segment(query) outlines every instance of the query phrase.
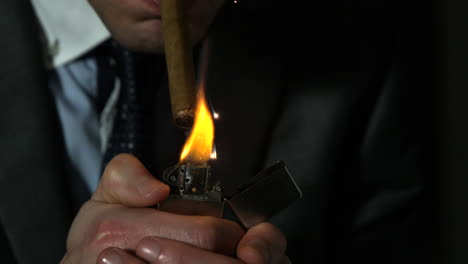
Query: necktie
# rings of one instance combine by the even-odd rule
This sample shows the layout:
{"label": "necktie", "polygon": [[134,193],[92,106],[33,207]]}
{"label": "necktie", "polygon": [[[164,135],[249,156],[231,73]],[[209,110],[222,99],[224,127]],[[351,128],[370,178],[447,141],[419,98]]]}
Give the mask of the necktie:
{"label": "necktie", "polygon": [[112,130],[107,143],[107,147],[103,155],[103,169],[112,158],[121,153],[129,153],[141,158],[143,150],[142,142],[144,141],[142,118],[142,107],[137,88],[137,82],[135,76],[135,70],[134,55],[129,51],[125,49],[112,39],[104,44],[102,46],[98,56],[98,80],[99,90],[97,102],[97,107],[98,111],[103,111],[105,105],[115,88],[116,81],[120,82],[120,90],[117,101],[115,115]]}

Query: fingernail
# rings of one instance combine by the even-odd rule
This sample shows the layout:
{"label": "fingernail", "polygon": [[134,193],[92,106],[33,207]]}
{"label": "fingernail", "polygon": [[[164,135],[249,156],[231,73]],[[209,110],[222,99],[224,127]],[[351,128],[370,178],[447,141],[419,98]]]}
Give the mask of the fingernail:
{"label": "fingernail", "polygon": [[155,261],[158,259],[161,249],[159,243],[153,239],[145,239],[141,244],[137,253],[139,256],[147,261]]}
{"label": "fingernail", "polygon": [[264,260],[264,263],[269,263],[270,259],[270,254],[268,248],[268,247],[263,240],[256,239],[249,241],[247,244],[247,246],[251,247],[258,251],[260,253]]}
{"label": "fingernail", "polygon": [[111,249],[113,250],[106,251],[103,255],[99,260],[99,264],[123,264],[123,259],[120,252],[119,253],[118,249]]}

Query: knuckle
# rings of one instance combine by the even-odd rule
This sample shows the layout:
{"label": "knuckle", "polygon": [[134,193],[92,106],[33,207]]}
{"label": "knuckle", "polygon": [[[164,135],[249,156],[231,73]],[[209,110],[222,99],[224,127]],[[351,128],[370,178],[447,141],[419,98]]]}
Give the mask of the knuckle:
{"label": "knuckle", "polygon": [[103,177],[104,188],[105,187],[110,188],[115,187],[120,184],[121,180],[122,182],[120,170],[118,165],[114,163],[115,164],[108,165],[105,170]]}
{"label": "knuckle", "polygon": [[277,227],[275,225],[268,223],[270,226],[272,231],[271,232],[271,233],[276,235],[274,237],[272,240],[273,243],[276,243],[276,247],[280,249],[280,250],[284,252],[286,250],[287,244],[287,239],[283,232]]}
{"label": "knuckle", "polygon": [[114,183],[118,183],[122,181],[122,175],[121,171],[123,167],[124,168],[127,167],[129,163],[132,164],[135,159],[132,155],[128,154],[119,154],[112,159],[106,167],[104,171],[103,179],[108,181],[110,184]]}
{"label": "knuckle", "polygon": [[89,235],[89,246],[92,248],[100,249],[109,247],[114,246],[119,244],[119,242],[124,240],[127,229],[124,224],[117,220],[111,218],[107,218],[102,220],[97,221],[94,228]]}
{"label": "knuckle", "polygon": [[287,240],[285,236],[281,230],[279,228],[272,224],[267,222],[268,223],[263,223],[259,225],[257,230],[255,234],[260,237],[266,241],[273,247],[280,251],[285,251],[287,246]]}
{"label": "knuckle", "polygon": [[118,201],[118,197],[116,197],[116,191],[114,190],[119,190],[123,184],[124,179],[123,179],[118,166],[112,166],[108,165],[106,168],[99,186],[95,194],[93,195],[94,199],[101,200],[108,202],[113,203]]}

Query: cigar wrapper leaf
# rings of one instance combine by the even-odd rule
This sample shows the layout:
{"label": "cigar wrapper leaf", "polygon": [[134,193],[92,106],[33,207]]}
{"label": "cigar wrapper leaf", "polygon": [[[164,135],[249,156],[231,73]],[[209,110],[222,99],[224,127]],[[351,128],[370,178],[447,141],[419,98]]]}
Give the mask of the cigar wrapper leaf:
{"label": "cigar wrapper leaf", "polygon": [[187,129],[192,127],[194,117],[194,107],[196,103],[196,88],[192,50],[192,46],[189,36],[188,25],[185,16],[185,0],[165,0],[161,2],[161,11],[163,31],[165,55],[166,59],[168,74],[172,111],[174,120],[177,126]]}

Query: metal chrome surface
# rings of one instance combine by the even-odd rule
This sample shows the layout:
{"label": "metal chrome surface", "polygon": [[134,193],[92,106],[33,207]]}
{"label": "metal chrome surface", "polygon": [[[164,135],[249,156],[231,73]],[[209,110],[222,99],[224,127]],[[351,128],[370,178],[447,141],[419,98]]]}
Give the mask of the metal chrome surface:
{"label": "metal chrome surface", "polygon": [[172,188],[168,199],[159,204],[158,208],[162,210],[180,214],[203,215],[222,217],[223,213],[223,196],[220,182],[212,177],[211,168],[208,166],[177,165],[167,169],[163,174],[162,180]]}
{"label": "metal chrome surface", "polygon": [[302,197],[302,193],[288,171],[284,162],[281,161],[261,172],[250,180],[247,184],[240,186],[238,190],[231,198],[226,201],[245,228],[249,228],[255,225],[268,220],[273,216],[289,206],[291,204]]}

